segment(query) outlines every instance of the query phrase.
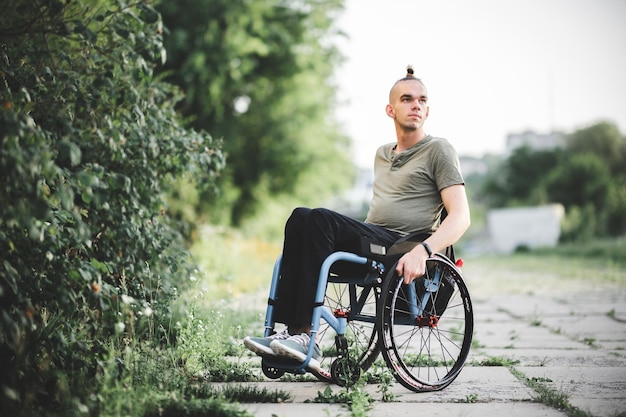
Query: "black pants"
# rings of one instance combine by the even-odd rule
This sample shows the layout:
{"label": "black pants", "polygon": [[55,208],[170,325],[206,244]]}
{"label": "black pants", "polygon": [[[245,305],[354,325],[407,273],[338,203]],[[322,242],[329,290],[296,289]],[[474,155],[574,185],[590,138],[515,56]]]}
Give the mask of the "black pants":
{"label": "black pants", "polygon": [[388,246],[400,238],[399,234],[383,227],[365,223],[327,209],[296,208],[286,223],[280,281],[279,281],[274,312],[274,321],[297,327],[309,325],[311,321],[315,295],[322,263],[331,253],[341,250],[358,252],[357,236],[364,236]]}

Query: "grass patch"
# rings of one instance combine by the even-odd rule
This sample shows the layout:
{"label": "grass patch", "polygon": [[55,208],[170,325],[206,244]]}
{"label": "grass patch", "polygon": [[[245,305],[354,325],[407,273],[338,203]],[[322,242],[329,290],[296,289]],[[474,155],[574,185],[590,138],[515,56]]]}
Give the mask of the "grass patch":
{"label": "grass patch", "polygon": [[256,386],[244,385],[229,385],[218,387],[203,383],[197,385],[190,390],[191,397],[202,399],[215,398],[221,398],[229,402],[248,403],[282,403],[291,401],[292,397],[289,392],[282,390],[269,390],[266,388],[260,388]]}
{"label": "grass patch", "polygon": [[366,417],[372,408],[372,404],[374,400],[364,389],[365,381],[360,380],[359,382],[336,393],[332,389],[329,385],[323,392],[319,391],[317,397],[307,402],[337,404],[345,404],[353,417]]}
{"label": "grass patch", "polygon": [[502,366],[505,367],[510,367],[519,364],[519,360],[515,360],[499,357],[491,357],[478,361],[473,361],[469,364],[472,366],[496,367]]}
{"label": "grass patch", "polygon": [[576,242],[561,244],[554,248],[530,251],[532,254],[538,256],[556,256],[567,259],[580,258],[597,262],[609,266],[616,266],[622,268],[626,268],[626,257],[623,256],[626,251],[626,236],[618,238],[610,239],[595,239],[584,243]]}
{"label": "grass patch", "polygon": [[555,389],[546,385],[552,381],[546,378],[529,378],[519,371],[510,366],[509,368],[512,374],[527,386],[535,391],[538,396],[537,400],[543,404],[561,411],[565,412],[568,417],[594,417],[589,413],[584,411],[574,406],[569,403],[569,394]]}
{"label": "grass patch", "polygon": [[194,399],[186,401],[179,401],[171,398],[170,400],[164,401],[148,410],[142,417],[178,417],[182,416],[189,417],[253,417],[251,414],[235,405],[226,403],[221,399]]}
{"label": "grass patch", "polygon": [[207,301],[230,300],[238,296],[256,291],[269,289],[274,262],[282,250],[282,244],[278,242],[269,242],[256,238],[246,237],[240,232],[230,229],[211,227],[203,227],[200,236],[191,249],[192,254],[200,268],[194,291],[202,291]]}
{"label": "grass patch", "polygon": [[[464,274],[472,295],[481,294],[485,296],[493,294],[513,293],[534,295],[559,292],[584,291],[591,286],[596,290],[609,290],[626,286],[626,258],[616,262],[614,249],[607,244],[601,243],[605,251],[595,251],[587,257],[580,248],[581,253],[568,254],[569,249],[561,247],[506,255],[483,255],[465,260]],[[620,238],[617,249],[626,253],[626,249],[619,249],[625,240]]]}

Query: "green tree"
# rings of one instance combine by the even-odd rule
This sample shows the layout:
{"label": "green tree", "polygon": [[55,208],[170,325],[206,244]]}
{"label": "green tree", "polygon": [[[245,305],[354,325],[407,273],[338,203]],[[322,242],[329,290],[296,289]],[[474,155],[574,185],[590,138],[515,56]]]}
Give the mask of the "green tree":
{"label": "green tree", "polygon": [[537,151],[525,146],[514,150],[510,156],[490,173],[481,191],[481,195],[493,207],[545,204],[549,198],[545,192],[544,182],[550,172],[558,165],[562,155],[560,150],[547,150]]}
{"label": "green tree", "polygon": [[571,133],[567,139],[567,149],[568,157],[558,171],[554,172],[550,181],[550,188],[555,200],[563,203],[568,209],[567,220],[570,233],[565,233],[565,238],[570,240],[590,236],[619,236],[626,233],[626,155],[626,137],[621,135],[615,124],[607,122],[601,122]]}
{"label": "green tree", "polygon": [[164,59],[161,18],[147,2],[64,1],[58,0],[4,0],[0,17],[0,167],[3,177],[0,192],[0,415],[67,415],[70,392],[85,402],[97,391],[97,376],[109,343],[130,335],[155,337],[160,325],[169,321],[169,303],[193,268],[163,199],[173,179],[183,174],[197,178],[196,182],[210,185],[225,163],[218,143],[206,134],[183,128],[173,108],[180,96],[177,90],[154,75],[154,65]]}
{"label": "green tree", "polygon": [[607,122],[601,122],[576,131],[569,135],[567,139],[567,150],[572,153],[579,154],[593,154],[599,157],[608,168],[613,175],[625,175],[626,157],[626,138],[619,131],[615,124]]}
{"label": "green tree", "polygon": [[566,218],[562,239],[567,240],[587,239],[596,236],[603,236],[607,234],[607,205],[612,186],[609,170],[606,164],[596,154],[575,154],[565,160],[552,171],[546,185],[547,190],[552,202],[562,203],[566,210]]}
{"label": "green tree", "polygon": [[578,130],[568,135],[565,149],[550,151],[535,151],[526,147],[517,149],[496,169],[490,172],[481,192],[491,207],[553,203],[562,203],[566,209],[563,238],[567,240],[604,236],[618,236],[626,233],[626,145],[626,138],[620,134],[616,126],[607,122],[603,122]]}
{"label": "green tree", "polygon": [[[276,0],[264,2],[245,0],[184,0],[177,2],[163,2],[159,7],[168,33],[165,40],[169,59],[165,67],[168,79],[185,90],[185,100],[178,106],[194,127],[210,131],[215,137],[224,137],[224,149],[228,156],[228,171],[221,188],[223,196],[217,204],[229,206],[229,218],[235,225],[255,211],[264,196],[297,192],[300,187],[312,188],[311,183],[303,183],[306,173],[313,172],[324,180],[327,193],[331,192],[350,180],[353,170],[347,158],[348,138],[342,134],[333,116],[335,93],[332,77],[334,68],[341,58],[331,39],[337,35],[333,23],[342,6],[342,0],[310,0],[299,2]],[[319,193],[325,191],[314,187],[308,193]]]}
{"label": "green tree", "polygon": [[586,153],[584,154],[576,154],[564,159],[562,163],[554,167],[546,184],[547,191],[552,201],[563,204],[566,210],[574,206],[582,207],[589,203],[593,204],[597,212],[602,212],[606,209],[611,186],[611,177],[608,165],[596,154]]}

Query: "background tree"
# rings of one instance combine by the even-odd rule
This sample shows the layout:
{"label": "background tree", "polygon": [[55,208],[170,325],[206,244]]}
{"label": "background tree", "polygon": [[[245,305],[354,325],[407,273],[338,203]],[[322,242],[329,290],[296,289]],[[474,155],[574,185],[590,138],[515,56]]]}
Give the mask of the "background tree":
{"label": "background tree", "polygon": [[499,207],[534,204],[546,204],[548,197],[545,192],[544,183],[548,175],[560,162],[563,154],[558,150],[537,151],[525,146],[515,149],[507,159],[496,166],[485,182],[481,193],[485,200],[493,207]]}
{"label": "background tree", "polygon": [[225,164],[219,146],[209,135],[183,128],[173,108],[180,96],[174,88],[154,75],[154,64],[164,58],[160,15],[146,2],[65,1],[55,0],[4,0],[0,17],[0,171],[4,177],[0,186],[0,385],[0,415],[69,415],[70,394],[98,409],[97,384],[110,344],[129,336],[159,338],[158,329],[169,321],[170,302],[193,268],[176,227],[171,221],[163,197],[173,180],[183,174],[197,178],[197,183],[210,184]]}
{"label": "background tree", "polygon": [[592,154],[597,156],[606,165],[611,175],[618,176],[624,176],[626,172],[624,168],[626,165],[626,139],[620,133],[616,125],[608,122],[601,122],[574,132],[567,138],[567,150],[573,154]]}
{"label": "background tree", "polygon": [[[229,207],[228,220],[238,225],[255,210],[266,195],[298,193],[318,196],[331,193],[351,181],[354,170],[348,155],[349,139],[342,133],[333,116],[335,105],[335,87],[332,82],[333,70],[341,58],[331,41],[337,34],[333,24],[342,7],[342,0],[311,0],[296,2],[277,0],[262,2],[243,0],[185,0],[178,2],[164,2],[159,6],[167,31],[165,42],[168,53],[168,61],[164,68],[168,80],[180,86],[185,92],[185,97],[178,107],[195,128],[209,131],[216,137],[224,137],[224,149],[228,156],[227,173],[221,185],[222,196],[211,212],[212,216],[223,206]],[[202,197],[198,201],[206,203],[209,199]]]}
{"label": "background tree", "polygon": [[567,136],[565,148],[551,151],[535,151],[527,147],[517,149],[496,169],[490,172],[481,193],[491,207],[502,207],[517,205],[533,205],[551,203],[561,203],[566,209],[566,216],[563,226],[562,239],[567,240],[587,239],[592,237],[619,236],[626,232],[626,141],[615,125],[607,122],[602,122],[573,132]]}

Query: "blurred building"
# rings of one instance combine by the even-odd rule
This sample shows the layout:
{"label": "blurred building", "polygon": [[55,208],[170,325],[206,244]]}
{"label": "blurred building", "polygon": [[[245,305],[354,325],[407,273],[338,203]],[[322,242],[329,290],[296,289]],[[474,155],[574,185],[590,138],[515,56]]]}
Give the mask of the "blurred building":
{"label": "blurred building", "polygon": [[565,134],[558,132],[554,132],[546,134],[541,134],[530,131],[526,131],[521,133],[512,133],[507,135],[506,144],[506,155],[511,154],[515,149],[526,146],[533,150],[539,151],[544,150],[551,150],[557,148],[561,148],[565,146]]}
{"label": "blurred building", "polygon": [[487,223],[493,246],[496,252],[510,253],[523,248],[531,249],[545,247],[555,247],[559,240],[561,230],[560,225],[564,215],[564,207],[558,203],[544,206],[495,209],[489,211],[487,215]]}

